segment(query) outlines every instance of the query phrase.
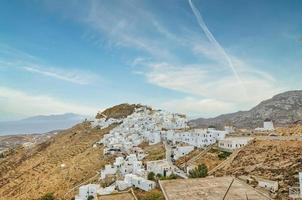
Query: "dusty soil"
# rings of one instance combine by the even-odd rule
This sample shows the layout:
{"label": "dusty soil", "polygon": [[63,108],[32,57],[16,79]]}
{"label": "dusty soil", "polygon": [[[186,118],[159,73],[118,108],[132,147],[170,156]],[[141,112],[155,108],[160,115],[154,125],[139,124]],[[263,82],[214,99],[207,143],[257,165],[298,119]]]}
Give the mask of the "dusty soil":
{"label": "dusty soil", "polygon": [[222,168],[217,170],[214,174],[216,176],[233,175],[237,176],[242,175],[251,175],[265,178],[270,180],[279,181],[279,189],[278,193],[285,196],[287,195],[289,186],[295,186],[298,184],[298,180],[297,176],[300,171],[302,171],[302,141],[271,141],[257,140],[246,146],[237,154],[233,161]]}
{"label": "dusty soil", "polygon": [[91,179],[91,181],[97,178],[96,174],[109,160],[103,157],[102,147],[92,148],[93,144],[97,141],[113,127],[109,127],[103,130],[95,129],[91,129],[89,123],[83,123],[67,130],[40,144],[31,149],[18,148],[5,158],[0,160],[0,200],[28,200],[36,199],[47,193],[54,193],[56,199],[63,199],[65,192],[72,191],[66,195],[65,199],[70,199],[75,193],[70,189],[85,181]]}
{"label": "dusty soil", "polygon": [[163,194],[161,190],[159,189],[154,189],[150,191],[146,192],[138,189],[135,189],[134,192],[136,196],[138,199],[139,200],[163,200],[165,199]]}
{"label": "dusty soil", "polygon": [[142,144],[138,146],[141,147],[148,156],[146,156],[143,160],[144,162],[149,161],[156,160],[160,160],[165,159],[166,155],[165,154],[165,148],[163,143],[159,143],[154,145],[150,145],[149,147],[148,143],[142,143]]}
{"label": "dusty soil", "polygon": [[220,160],[218,156],[219,152],[218,150],[211,149],[210,151],[201,156],[198,156],[199,154],[203,152],[203,150],[199,149],[195,149],[195,150],[191,152],[185,156],[182,157],[175,162],[176,166],[183,168],[184,165],[185,167],[187,162],[188,163],[192,158],[196,157],[198,158],[191,163],[190,161],[190,165],[196,165],[196,166],[203,163],[207,166],[209,171],[220,164],[223,160]]}
{"label": "dusty soil", "polygon": [[98,119],[102,118],[106,116],[108,118],[113,118],[118,119],[127,117],[127,116],[132,114],[135,110],[137,108],[143,107],[141,106],[143,105],[135,104],[130,104],[124,103],[126,104],[121,104],[107,109],[102,112],[97,114],[96,118]]}
{"label": "dusty soil", "polygon": [[294,124],[287,127],[281,127],[276,129],[276,131],[279,135],[286,136],[302,136],[302,125],[301,123],[299,124]]}

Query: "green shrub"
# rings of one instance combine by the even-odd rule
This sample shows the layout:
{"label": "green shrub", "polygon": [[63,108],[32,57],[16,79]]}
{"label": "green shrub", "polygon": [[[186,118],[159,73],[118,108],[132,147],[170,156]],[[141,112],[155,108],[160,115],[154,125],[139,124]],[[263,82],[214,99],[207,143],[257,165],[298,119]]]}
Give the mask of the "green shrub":
{"label": "green shrub", "polygon": [[160,180],[168,180],[177,179],[178,178],[177,175],[173,174],[169,175],[171,176],[165,176],[167,177],[164,176],[160,177]]}
{"label": "green shrub", "polygon": [[155,176],[154,172],[149,172],[148,175],[147,179],[148,177],[148,180],[155,180]]}
{"label": "green shrub", "polygon": [[232,153],[228,152],[223,151],[218,154],[218,158],[221,160],[223,160],[230,156],[231,154]]}
{"label": "green shrub", "polygon": [[91,196],[88,196],[87,200],[94,200],[94,196],[90,195]]}
{"label": "green shrub", "polygon": [[39,200],[55,200],[53,193],[48,193],[38,199]]}
{"label": "green shrub", "polygon": [[199,178],[206,177],[208,172],[207,166],[204,164],[200,164],[202,165],[197,165],[199,166],[194,169],[189,171],[189,177],[192,178]]}

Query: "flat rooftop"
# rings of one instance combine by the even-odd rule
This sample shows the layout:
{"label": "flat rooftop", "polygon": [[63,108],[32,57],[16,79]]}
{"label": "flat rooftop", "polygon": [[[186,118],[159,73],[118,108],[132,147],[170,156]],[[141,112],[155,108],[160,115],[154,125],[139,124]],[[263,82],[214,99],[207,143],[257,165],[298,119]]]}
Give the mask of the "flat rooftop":
{"label": "flat rooftop", "polygon": [[[245,199],[254,200],[269,200],[270,198],[261,193],[250,186],[232,177],[215,177],[211,178],[184,179],[170,180],[160,181],[160,183],[162,190],[165,195],[167,200],[222,200],[225,194],[226,194],[225,200],[247,200]],[[228,189],[231,184],[229,191]],[[234,182],[232,184],[233,178]]]}

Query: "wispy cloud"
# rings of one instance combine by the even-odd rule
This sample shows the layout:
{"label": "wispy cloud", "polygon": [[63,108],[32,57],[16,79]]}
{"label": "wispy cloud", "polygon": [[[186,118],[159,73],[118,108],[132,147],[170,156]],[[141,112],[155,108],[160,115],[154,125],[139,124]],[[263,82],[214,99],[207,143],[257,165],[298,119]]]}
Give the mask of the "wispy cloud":
{"label": "wispy cloud", "polygon": [[97,78],[94,74],[77,70],[64,70],[56,68],[51,68],[32,66],[34,65],[27,65],[29,66],[24,66],[23,69],[29,72],[39,74],[45,76],[51,77],[57,79],[73,83],[82,85],[86,85],[91,83]]}
{"label": "wispy cloud", "polygon": [[101,80],[100,76],[87,70],[72,68],[55,67],[44,64],[43,60],[32,55],[12,47],[6,45],[0,44],[0,67],[8,67],[15,68],[39,75],[45,76],[64,81],[76,84],[85,85],[91,84],[97,81]]}
{"label": "wispy cloud", "polygon": [[[84,8],[81,12],[68,13],[79,22],[84,24],[92,30],[93,36],[85,36],[89,41],[99,43],[99,40],[110,40],[109,44],[116,48],[129,48],[132,54],[138,57],[133,60],[131,70],[135,73],[145,77],[147,83],[178,92],[186,97],[180,99],[163,102],[166,107],[180,109],[191,112],[194,105],[204,107],[199,111],[202,113],[206,112],[219,113],[236,108],[242,109],[254,105],[260,101],[284,90],[278,83],[269,73],[249,65],[244,61],[229,51],[220,44],[209,29],[201,14],[191,0],[189,0],[188,8],[192,9],[193,13],[185,23],[178,23],[177,19],[173,19],[173,27],[169,27],[165,22],[170,20],[159,19],[156,14],[144,6],[144,1],[133,0],[129,1],[112,1],[100,2],[95,0],[91,0],[88,8]],[[193,27],[198,25],[205,35],[203,35]],[[186,22],[190,21],[195,22],[195,18],[199,24],[192,24]],[[64,15],[66,13],[64,6]]]}
{"label": "wispy cloud", "polygon": [[244,87],[242,84],[242,82],[231,58],[226,52],[224,49],[215,38],[208,28],[202,17],[200,13],[193,3],[192,0],[188,0],[191,8],[197,20],[199,25],[211,43],[222,56],[224,57],[228,64],[235,76],[239,84],[240,84]]}
{"label": "wispy cloud", "polygon": [[[211,99],[215,99],[218,101],[230,102],[245,105],[252,106],[266,98],[268,98],[275,94],[284,90],[285,88],[279,86],[278,82],[269,75],[263,72],[254,70],[245,66],[239,68],[242,79],[242,84],[244,84],[245,90],[243,91],[241,86],[237,82],[235,77],[230,74],[229,75],[219,76],[211,71],[206,70],[197,65],[178,66],[166,63],[145,63],[149,68],[143,73],[147,79],[149,83],[165,88],[189,94],[199,98]],[[245,92],[249,93],[248,97],[244,95]]]}
{"label": "wispy cloud", "polygon": [[49,113],[57,114],[69,112],[77,113],[87,115],[94,114],[97,110],[96,108],[85,106],[81,103],[81,104],[73,102],[65,101],[60,100],[46,95],[29,94],[25,92],[11,88],[7,87],[0,87],[0,102],[1,106],[0,109],[0,113],[10,113],[13,115],[25,117],[28,116],[44,114],[51,114]]}
{"label": "wispy cloud", "polygon": [[168,101],[163,102],[161,106],[169,110],[174,112],[185,113],[190,113],[192,118],[200,115],[200,113],[203,113],[203,117],[209,117],[217,115],[222,113],[226,113],[234,111],[235,107],[234,104],[216,100],[214,99],[203,99],[192,97],[184,97],[186,98],[179,99],[175,99]]}

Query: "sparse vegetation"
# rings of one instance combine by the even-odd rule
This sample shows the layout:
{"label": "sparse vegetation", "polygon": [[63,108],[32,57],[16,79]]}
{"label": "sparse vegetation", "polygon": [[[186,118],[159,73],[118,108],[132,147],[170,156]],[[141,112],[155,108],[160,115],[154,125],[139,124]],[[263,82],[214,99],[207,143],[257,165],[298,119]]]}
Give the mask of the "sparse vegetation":
{"label": "sparse vegetation", "polygon": [[48,193],[38,199],[39,200],[55,200],[53,193]]}
{"label": "sparse vegetation", "polygon": [[169,176],[162,176],[161,174],[157,174],[156,177],[158,180],[168,180],[177,179],[178,178],[177,175],[173,174],[172,174]]}
{"label": "sparse vegetation", "polygon": [[148,177],[148,180],[155,180],[155,174],[153,172],[149,172],[148,175],[147,179]]}
{"label": "sparse vegetation", "polygon": [[197,165],[199,166],[194,169],[189,171],[189,177],[192,178],[199,178],[206,177],[208,172],[208,169],[206,165],[204,164],[200,164],[202,165]]}
{"label": "sparse vegetation", "polygon": [[164,159],[166,155],[165,152],[164,144],[160,143],[153,145],[150,146],[146,143],[142,143],[144,144],[138,145],[146,152],[147,156],[144,159],[144,161],[160,160]]}
{"label": "sparse vegetation", "polygon": [[127,116],[132,114],[136,108],[138,108],[142,107],[142,105],[136,104],[130,104],[124,103],[126,104],[121,104],[107,109],[101,113],[98,113],[96,117],[97,119],[105,117],[110,118],[120,119],[121,118],[127,117]]}
{"label": "sparse vegetation", "polygon": [[87,200],[93,200],[95,198],[91,195],[89,196],[88,196]]}
{"label": "sparse vegetation", "polygon": [[222,151],[218,154],[218,156],[220,160],[224,160],[232,154],[233,153]]}
{"label": "sparse vegetation", "polygon": [[148,192],[145,192],[138,190],[135,191],[135,193],[139,200],[164,200],[164,197],[161,191],[157,189],[155,189]]}

